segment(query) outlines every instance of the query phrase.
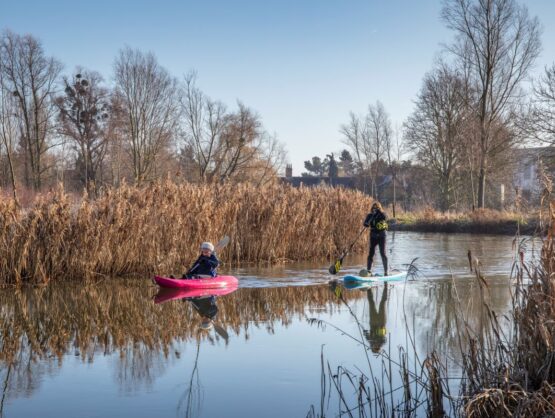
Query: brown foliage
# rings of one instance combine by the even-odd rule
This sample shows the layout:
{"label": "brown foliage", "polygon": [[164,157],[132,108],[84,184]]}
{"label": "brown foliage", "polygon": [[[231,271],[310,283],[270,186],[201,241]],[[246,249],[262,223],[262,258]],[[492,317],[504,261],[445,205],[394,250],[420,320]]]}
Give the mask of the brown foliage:
{"label": "brown foliage", "polygon": [[[311,259],[336,255],[353,239],[371,203],[371,199],[355,191],[327,188],[298,189],[281,185],[269,185],[259,188],[247,184],[203,185],[181,184],[166,181],[153,183],[144,188],[125,186],[107,189],[97,200],[85,196],[78,205],[61,189],[39,198],[33,207],[19,211],[10,199],[0,201],[0,282],[14,283],[91,278],[100,275],[113,276],[181,272],[196,256],[199,243],[206,240],[216,241],[228,234],[232,242],[219,255],[226,263],[265,262]],[[356,249],[360,250],[365,246],[361,239]]]}

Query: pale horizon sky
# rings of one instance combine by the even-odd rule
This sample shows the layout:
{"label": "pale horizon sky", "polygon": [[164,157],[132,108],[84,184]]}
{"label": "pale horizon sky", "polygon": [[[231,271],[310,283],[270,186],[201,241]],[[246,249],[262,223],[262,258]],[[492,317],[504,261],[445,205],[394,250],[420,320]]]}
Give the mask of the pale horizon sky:
{"label": "pale horizon sky", "polygon": [[[343,149],[339,129],[348,119],[349,111],[364,114],[368,105],[380,100],[390,115],[394,126],[400,126],[411,112],[424,75],[431,70],[442,49],[442,43],[449,43],[453,38],[440,19],[441,0],[344,1],[332,0],[200,1],[100,1],[85,3],[55,0],[49,1],[28,0],[19,2],[0,0],[0,30],[9,29],[19,34],[30,33],[41,40],[47,54],[56,57],[65,65],[64,74],[71,75],[77,65],[100,72],[108,84],[112,83],[112,64],[120,48],[127,46],[153,52],[161,65],[179,78],[193,69],[198,73],[198,86],[208,95],[234,109],[238,100],[259,113],[267,131],[276,134],[285,145],[295,176],[304,171],[303,161]],[[535,76],[555,61],[555,0],[527,0],[519,2],[527,6],[532,16],[538,16],[543,27],[543,51],[536,65]]]}

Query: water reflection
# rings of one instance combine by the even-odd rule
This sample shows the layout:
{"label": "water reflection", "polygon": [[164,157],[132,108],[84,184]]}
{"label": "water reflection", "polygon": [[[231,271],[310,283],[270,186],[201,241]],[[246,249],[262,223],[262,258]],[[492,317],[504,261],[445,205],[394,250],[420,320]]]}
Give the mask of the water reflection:
{"label": "water reflection", "polygon": [[[286,327],[309,311],[339,311],[338,301],[331,300],[326,287],[245,289],[226,295],[208,295],[194,296],[164,292],[153,294],[158,290],[135,281],[123,282],[115,281],[81,286],[71,284],[47,286],[43,288],[0,289],[0,330],[0,377],[3,384],[3,396],[32,396],[46,375],[54,375],[71,356],[92,364],[98,356],[107,356],[118,352],[116,379],[125,393],[132,393],[134,385],[150,387],[158,375],[163,374],[168,366],[179,357],[179,342],[194,340],[205,340],[211,344],[228,341],[230,333],[249,339],[251,332],[260,329],[273,333],[276,326]],[[199,333],[199,316],[215,320],[216,340],[207,332]],[[350,299],[359,297],[353,294]]]}
{"label": "water reflection", "polygon": [[369,329],[364,329],[364,335],[370,344],[371,349],[374,353],[378,353],[384,345],[386,341],[387,330],[386,327],[386,312],[387,308],[386,305],[388,294],[388,284],[385,283],[382,290],[378,308],[376,308],[376,304],[374,300],[374,292],[378,288],[374,289],[371,287],[367,289],[367,298],[369,306]]}
{"label": "water reflection", "polygon": [[[434,348],[457,364],[460,345],[457,332],[463,320],[477,330],[484,329],[485,320],[481,302],[485,301],[499,316],[508,311],[512,299],[506,272],[510,269],[510,255],[498,255],[511,244],[488,237],[483,246],[473,248],[473,255],[480,255],[487,274],[487,287],[468,277],[467,242],[465,237],[433,240],[430,236],[397,234],[392,260],[410,259],[423,253],[419,267],[423,273],[419,281],[378,284],[357,290],[345,290],[342,286],[306,285],[325,282],[330,278],[324,271],[330,263],[297,266],[289,265],[272,270],[273,281],[264,276],[266,270],[259,268],[243,268],[248,278],[241,277],[241,288],[226,294],[199,294],[159,291],[145,280],[125,281],[115,279],[99,283],[52,285],[42,288],[0,289],[0,417],[3,407],[10,416],[38,416],[45,406],[57,412],[54,394],[74,385],[90,385],[74,398],[83,403],[98,386],[108,386],[105,413],[111,405],[123,405],[136,416],[174,416],[178,406],[178,416],[249,416],[241,408],[248,393],[253,416],[305,416],[307,400],[317,395],[322,344],[331,362],[361,366],[360,345],[354,344],[336,329],[342,329],[353,335],[360,335],[351,311],[359,319],[363,329],[361,339],[373,352],[414,344],[415,352],[424,353]],[[306,317],[314,317],[335,325],[322,330],[309,324]],[[466,274],[465,278],[449,276],[451,267]],[[499,251],[493,260],[487,258],[487,246]],[[354,256],[344,269],[359,269]],[[297,286],[285,286],[289,276]],[[266,288],[253,287],[264,280]],[[72,375],[87,376],[76,382]],[[287,406],[277,401],[287,398]],[[347,302],[350,312],[337,295]],[[267,378],[260,380],[261,369]],[[498,275],[503,264],[506,270]]]}
{"label": "water reflection", "polygon": [[227,331],[220,325],[215,322],[218,311],[217,298],[234,292],[238,289],[238,285],[217,289],[170,289],[160,288],[153,301],[158,304],[176,300],[182,300],[190,303],[191,305],[201,318],[200,327],[201,330],[208,331],[214,328],[216,332],[227,344],[229,339]]}

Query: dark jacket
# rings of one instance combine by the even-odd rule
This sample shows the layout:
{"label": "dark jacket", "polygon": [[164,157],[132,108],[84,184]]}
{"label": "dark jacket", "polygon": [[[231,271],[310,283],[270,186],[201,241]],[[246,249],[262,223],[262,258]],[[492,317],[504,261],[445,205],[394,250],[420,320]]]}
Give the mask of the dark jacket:
{"label": "dark jacket", "polygon": [[208,317],[206,318],[213,319],[217,315],[218,309],[215,296],[211,295],[213,296],[197,298],[190,299],[191,302],[196,311],[203,317]]}
{"label": "dark jacket", "polygon": [[387,226],[387,217],[385,213],[379,210],[374,211],[376,212],[370,212],[366,217],[364,222],[364,226],[370,227],[371,231],[371,235],[374,237],[381,237],[386,235],[386,231],[387,227],[384,229],[379,229],[379,223],[384,221]]}
{"label": "dark jacket", "polygon": [[192,267],[187,271],[186,275],[210,275],[214,278],[217,274],[216,269],[219,264],[219,261],[215,254],[211,254],[209,257],[202,255],[199,256],[197,260],[193,263]]}

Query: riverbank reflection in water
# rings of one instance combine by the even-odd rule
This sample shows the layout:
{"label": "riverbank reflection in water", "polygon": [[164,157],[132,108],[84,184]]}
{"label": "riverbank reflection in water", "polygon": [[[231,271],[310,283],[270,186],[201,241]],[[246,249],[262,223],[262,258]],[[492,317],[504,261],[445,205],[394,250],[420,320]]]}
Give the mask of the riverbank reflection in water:
{"label": "riverbank reflection in water", "polygon": [[[257,281],[267,280],[253,268],[240,283],[248,286],[226,295],[217,295],[207,302],[207,307],[218,307],[208,326],[203,326],[201,308],[194,306],[193,296],[155,302],[158,289],[147,280],[112,280],[94,284],[53,284],[43,288],[0,289],[0,381],[2,392],[0,407],[5,417],[50,416],[117,417],[178,416],[268,416],[305,416],[311,404],[319,404],[322,346],[325,359],[332,365],[367,371],[368,365],[364,348],[347,336],[351,335],[369,343],[370,366],[380,372],[382,359],[376,352],[404,347],[410,352],[410,338],[414,339],[416,353],[421,357],[433,347],[448,359],[454,373],[459,362],[456,320],[462,308],[469,323],[478,329],[485,326],[480,305],[482,294],[475,280],[466,274],[453,280],[448,273],[428,278],[424,273],[419,280],[355,290],[339,289],[346,306],[325,282],[330,278],[314,265],[307,279],[303,279],[303,270],[289,266],[277,268],[277,287],[252,288]],[[511,245],[505,236],[482,247],[481,259],[487,274],[489,304],[499,315],[507,311],[511,301],[508,280]],[[469,268],[463,254],[466,244],[439,244],[429,237],[419,235],[396,240],[397,253],[418,255],[422,251],[420,240],[435,242],[437,253],[421,255],[425,262],[422,272],[450,257],[442,248],[458,248],[462,255],[437,270],[462,272]],[[487,258],[487,246],[506,250],[503,257]],[[286,286],[284,269],[294,273],[293,286]],[[352,257],[344,268],[356,270],[356,259]]]}

